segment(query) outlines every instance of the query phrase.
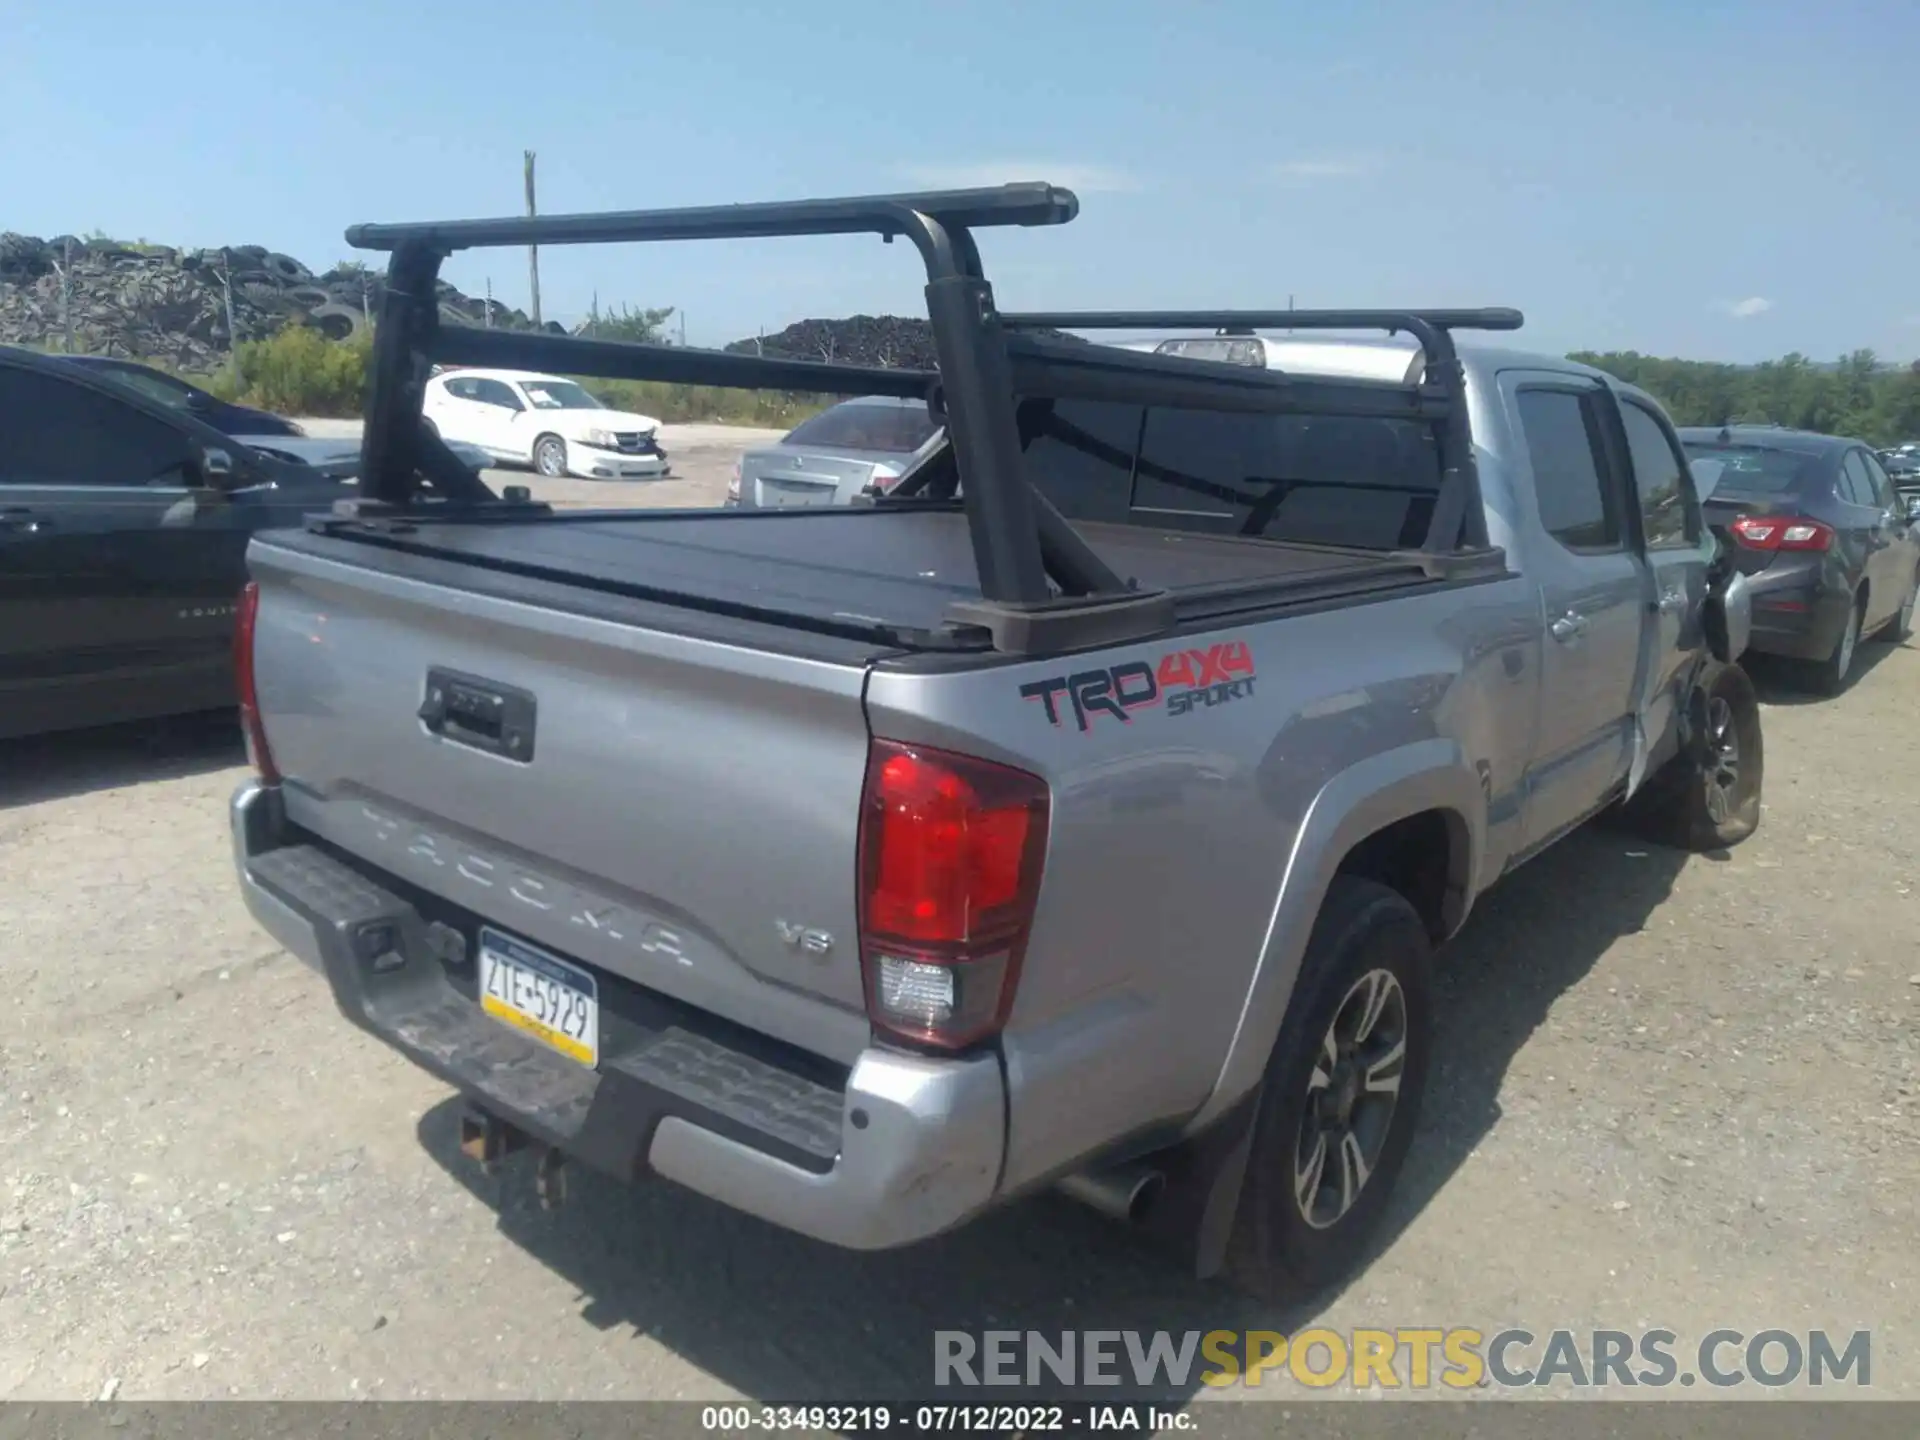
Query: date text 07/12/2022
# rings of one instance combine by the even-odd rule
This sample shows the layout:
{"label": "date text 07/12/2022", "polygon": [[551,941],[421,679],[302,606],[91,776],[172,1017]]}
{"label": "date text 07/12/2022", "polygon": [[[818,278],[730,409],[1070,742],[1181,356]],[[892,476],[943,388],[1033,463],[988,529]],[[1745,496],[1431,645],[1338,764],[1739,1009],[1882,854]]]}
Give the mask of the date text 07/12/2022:
{"label": "date text 07/12/2022", "polygon": [[1144,1434],[1191,1431],[1198,1427],[1191,1412],[1143,1404],[986,1404],[946,1403],[914,1405],[709,1405],[702,1408],[701,1428],[709,1432],[738,1434],[779,1431],[922,1434],[984,1433],[992,1434],[1097,1433],[1118,1432]]}

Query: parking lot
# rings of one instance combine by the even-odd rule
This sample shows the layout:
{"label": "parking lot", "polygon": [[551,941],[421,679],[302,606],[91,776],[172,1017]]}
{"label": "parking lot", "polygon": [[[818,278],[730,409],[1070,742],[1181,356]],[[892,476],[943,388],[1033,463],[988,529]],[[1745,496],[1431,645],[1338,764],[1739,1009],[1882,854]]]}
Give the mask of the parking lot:
{"label": "parking lot", "polygon": [[[208,719],[0,745],[0,931],[11,990],[0,1023],[0,1398],[722,1398],[850,1400],[924,1388],[936,1329],[1293,1329],[1306,1322],[1185,1279],[1093,1213],[1047,1196],[911,1252],[853,1256],[802,1240],[659,1184],[631,1190],[580,1175],[565,1209],[541,1211],[524,1156],[490,1179],[459,1158],[451,1093],[340,1019],[319,979],[278,951],[244,914],[232,879],[223,803],[245,769],[231,726]],[[1386,1254],[1313,1316],[1329,1326],[1622,1327],[1873,1330],[1874,1392],[1920,1398],[1920,930],[1920,776],[1905,727],[1920,710],[1920,652],[1869,644],[1854,687],[1837,701],[1804,700],[1764,668],[1768,808],[1759,835],[1727,855],[1686,857],[1592,826],[1495,889],[1446,955],[1438,1071]],[[668,427],[675,480],[561,483],[493,471],[558,503],[715,503],[743,436],[714,427]]]}

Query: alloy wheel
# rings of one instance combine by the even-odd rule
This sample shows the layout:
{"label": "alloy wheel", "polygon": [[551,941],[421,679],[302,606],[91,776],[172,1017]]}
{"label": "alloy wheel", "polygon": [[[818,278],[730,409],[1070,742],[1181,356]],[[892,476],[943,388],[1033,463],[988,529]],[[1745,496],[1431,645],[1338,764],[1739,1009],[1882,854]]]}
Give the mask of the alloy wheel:
{"label": "alloy wheel", "polygon": [[1736,809],[1736,794],[1740,779],[1740,747],[1731,704],[1725,699],[1716,697],[1709,703],[1703,767],[1707,813],[1715,825],[1724,825]]}
{"label": "alloy wheel", "polygon": [[1352,1209],[1378,1163],[1393,1124],[1405,1064],[1409,1026],[1406,996],[1397,978],[1387,969],[1374,969],[1361,976],[1345,994],[1326,1032],[1307,1085],[1307,1098],[1295,1150],[1293,1189],[1300,1216],[1313,1229],[1328,1229]]}

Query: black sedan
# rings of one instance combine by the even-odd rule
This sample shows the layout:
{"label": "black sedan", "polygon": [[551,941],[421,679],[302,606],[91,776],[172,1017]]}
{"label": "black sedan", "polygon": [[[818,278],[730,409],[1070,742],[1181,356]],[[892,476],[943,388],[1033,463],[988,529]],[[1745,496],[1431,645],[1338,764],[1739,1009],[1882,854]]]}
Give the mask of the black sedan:
{"label": "black sedan", "polygon": [[186,412],[58,359],[0,346],[0,738],[232,705],[232,633],[250,535],[257,530],[292,525],[358,492],[347,466],[280,459],[227,436]]}
{"label": "black sedan", "polygon": [[130,360],[93,356],[62,356],[65,363],[81,367],[133,389],[172,408],[182,411],[229,436],[264,435],[298,437],[306,433],[297,423],[265,411],[220,400],[207,391],[157,369]]}
{"label": "black sedan", "polygon": [[1708,523],[1729,545],[1751,588],[1753,608],[1752,650],[1801,661],[1816,689],[1830,695],[1844,689],[1854,670],[1856,646],[1863,636],[1901,641],[1911,633],[1920,568],[1920,546],[1889,474],[1871,448],[1855,440],[1769,426],[1685,427],[1679,432],[1705,499],[1703,507]]}

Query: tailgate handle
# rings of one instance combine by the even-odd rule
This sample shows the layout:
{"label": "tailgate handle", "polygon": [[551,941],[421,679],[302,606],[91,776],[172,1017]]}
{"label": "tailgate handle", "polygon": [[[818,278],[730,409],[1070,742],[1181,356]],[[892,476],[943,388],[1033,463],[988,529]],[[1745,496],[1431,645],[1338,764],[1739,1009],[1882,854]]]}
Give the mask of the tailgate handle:
{"label": "tailgate handle", "polygon": [[424,699],[416,715],[426,729],[444,740],[522,763],[530,762],[535,748],[536,697],[522,689],[436,667],[428,670]]}

